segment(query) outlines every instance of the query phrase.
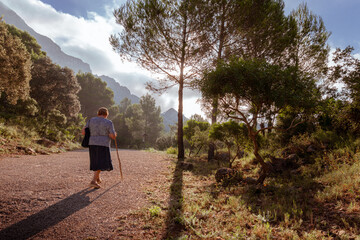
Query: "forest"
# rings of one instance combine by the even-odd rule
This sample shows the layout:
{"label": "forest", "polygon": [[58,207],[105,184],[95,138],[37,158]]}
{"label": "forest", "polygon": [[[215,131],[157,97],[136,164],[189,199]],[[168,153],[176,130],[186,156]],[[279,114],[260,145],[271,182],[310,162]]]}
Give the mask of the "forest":
{"label": "forest", "polygon": [[[178,156],[174,168],[174,180],[171,190],[174,200],[170,215],[176,237],[196,236],[195,239],[241,239],[246,235],[256,239],[354,239],[359,236],[360,136],[360,60],[354,56],[352,46],[331,51],[328,42],[329,34],[322,19],[303,4],[286,16],[284,12],[284,3],[280,0],[186,0],[172,1],[139,0],[129,1],[113,13],[123,31],[110,37],[110,43],[123,60],[132,61],[160,77],[147,85],[150,93],[162,93],[172,87],[178,88],[178,123],[165,133],[160,110],[151,94],[143,95],[138,105],[125,98],[118,104],[114,104],[113,93],[101,79],[90,73],[75,73],[66,67],[62,68],[51,61],[32,36],[0,21],[0,155],[21,151],[31,154],[75,149],[79,147],[81,129],[89,118],[95,116],[97,109],[102,106],[109,108],[110,116],[118,133],[117,141],[122,148],[157,150]],[[195,114],[187,123],[182,121],[184,87],[201,91],[201,103],[207,119]],[[157,207],[150,209],[150,220],[155,226],[165,220]],[[220,230],[224,233],[220,238],[213,237]],[[217,184],[207,184],[215,176]],[[242,222],[249,212],[253,215]]]}

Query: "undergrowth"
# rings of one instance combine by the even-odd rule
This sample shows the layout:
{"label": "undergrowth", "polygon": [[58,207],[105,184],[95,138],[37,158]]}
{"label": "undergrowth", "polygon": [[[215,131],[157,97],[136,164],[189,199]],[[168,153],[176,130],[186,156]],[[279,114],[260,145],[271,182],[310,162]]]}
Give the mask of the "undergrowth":
{"label": "undergrowth", "polygon": [[80,148],[80,144],[72,141],[66,140],[59,142],[53,142],[47,139],[40,137],[38,133],[30,128],[25,126],[17,125],[5,125],[4,123],[0,123],[0,156],[6,156],[16,154],[36,155],[37,154],[46,154],[57,153]]}
{"label": "undergrowth", "polygon": [[[152,232],[161,232],[152,239],[227,239],[360,239],[360,199],[359,195],[360,175],[360,164],[357,152],[347,155],[348,151],[339,149],[335,151],[329,151],[321,157],[317,154],[318,162],[303,165],[296,171],[276,176],[268,177],[263,185],[246,184],[242,182],[225,187],[220,184],[216,184],[214,176],[218,168],[227,163],[209,162],[201,158],[185,160],[195,166],[191,171],[179,170],[176,160],[172,160],[171,168],[167,174],[167,181],[155,186],[149,193],[151,206],[143,210],[142,217],[146,217],[146,225],[151,227]],[[257,178],[259,171],[258,167],[251,164],[252,155],[248,156],[235,162],[236,169],[242,172],[245,178]],[[167,191],[169,195],[167,200],[154,192]]]}

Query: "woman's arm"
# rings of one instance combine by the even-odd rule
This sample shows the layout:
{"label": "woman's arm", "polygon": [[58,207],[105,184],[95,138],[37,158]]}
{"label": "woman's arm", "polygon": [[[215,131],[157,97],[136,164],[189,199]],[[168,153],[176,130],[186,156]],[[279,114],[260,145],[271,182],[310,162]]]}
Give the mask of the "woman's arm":
{"label": "woman's arm", "polygon": [[115,140],[115,139],[117,135],[116,131],[115,134],[110,133],[109,136],[111,139]]}
{"label": "woman's arm", "polygon": [[85,135],[85,126],[82,130],[81,134],[84,135]]}

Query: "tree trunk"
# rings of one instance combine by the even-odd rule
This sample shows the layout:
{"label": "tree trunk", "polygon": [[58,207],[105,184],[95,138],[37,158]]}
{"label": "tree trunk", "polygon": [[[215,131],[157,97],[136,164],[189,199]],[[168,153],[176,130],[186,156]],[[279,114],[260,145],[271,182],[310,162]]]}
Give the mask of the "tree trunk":
{"label": "tree trunk", "polygon": [[262,168],[261,173],[257,181],[258,184],[263,184],[264,181],[267,176],[272,170],[272,165],[268,163],[266,163],[259,153],[259,148],[258,144],[256,140],[256,136],[254,132],[252,131],[250,131],[250,136],[253,142],[254,146],[254,154],[257,160],[260,164]]}
{"label": "tree trunk", "polygon": [[[218,107],[217,109],[218,103],[218,99],[213,99],[213,104],[211,123],[212,125],[216,123],[217,121],[217,115]],[[210,161],[214,159],[215,157],[215,147],[214,142],[210,142],[209,144],[208,155],[208,161]]]}
{"label": "tree trunk", "polygon": [[180,82],[179,87],[178,97],[179,97],[178,116],[178,132],[177,136],[178,148],[178,160],[183,160],[184,158],[184,152],[183,133],[183,116],[182,118],[183,112],[183,82]]}
{"label": "tree trunk", "polygon": [[186,49],[187,27],[187,16],[185,13],[184,20],[183,30],[182,43],[181,59],[180,70],[179,88],[178,95],[179,100],[178,109],[178,135],[177,133],[178,140],[177,138],[178,144],[178,161],[183,161],[185,157],[184,152],[183,131],[183,97],[184,79],[185,57],[186,53]]}

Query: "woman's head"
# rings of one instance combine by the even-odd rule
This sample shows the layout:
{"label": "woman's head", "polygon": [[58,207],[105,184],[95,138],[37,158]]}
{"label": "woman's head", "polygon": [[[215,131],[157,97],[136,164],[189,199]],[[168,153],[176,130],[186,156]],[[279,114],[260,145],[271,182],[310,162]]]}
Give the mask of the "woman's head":
{"label": "woman's head", "polygon": [[98,112],[98,116],[102,116],[107,117],[109,114],[108,109],[104,107],[100,107],[102,108],[99,108]]}

